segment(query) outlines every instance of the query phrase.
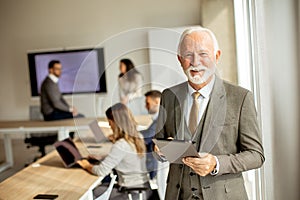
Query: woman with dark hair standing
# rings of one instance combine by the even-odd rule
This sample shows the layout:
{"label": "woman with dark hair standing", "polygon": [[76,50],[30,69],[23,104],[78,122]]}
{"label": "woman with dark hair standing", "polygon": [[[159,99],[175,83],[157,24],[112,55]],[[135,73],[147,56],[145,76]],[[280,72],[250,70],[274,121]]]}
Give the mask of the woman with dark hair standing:
{"label": "woman with dark hair standing", "polygon": [[143,79],[142,75],[137,71],[133,63],[130,59],[121,59],[120,62],[120,72],[118,80],[119,84],[119,94],[121,103],[126,104],[127,104],[129,100],[138,97],[142,96],[142,90],[141,90]]}
{"label": "woman with dark hair standing", "polygon": [[[137,125],[131,112],[123,103],[117,103],[106,110],[106,115],[110,126],[113,132],[110,138],[113,144],[111,151],[105,159],[98,165],[92,165],[86,160],[81,160],[77,163],[81,165],[81,167],[93,174],[97,175],[103,178],[110,173],[112,169],[116,170],[118,177],[118,183],[117,187],[113,188],[110,198],[115,200],[120,199],[127,199],[127,194],[123,192],[120,188],[125,187],[146,187],[150,189],[143,195],[150,196],[151,192],[148,175],[145,163],[145,149],[146,149],[142,135],[136,130],[136,125]],[[107,190],[107,186],[101,185],[95,189],[93,194],[97,197]]]}

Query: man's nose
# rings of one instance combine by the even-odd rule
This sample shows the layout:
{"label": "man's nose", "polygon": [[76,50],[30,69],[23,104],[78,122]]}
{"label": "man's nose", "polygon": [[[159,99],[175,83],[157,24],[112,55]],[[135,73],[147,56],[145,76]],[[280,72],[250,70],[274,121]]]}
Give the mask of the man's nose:
{"label": "man's nose", "polygon": [[201,62],[200,57],[197,53],[193,53],[192,62],[190,63],[194,66],[198,66]]}

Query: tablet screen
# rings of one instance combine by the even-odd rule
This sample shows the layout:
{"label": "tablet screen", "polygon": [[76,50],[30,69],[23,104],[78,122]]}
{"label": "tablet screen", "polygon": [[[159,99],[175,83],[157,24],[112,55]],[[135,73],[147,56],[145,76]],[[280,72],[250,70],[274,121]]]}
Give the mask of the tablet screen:
{"label": "tablet screen", "polygon": [[170,163],[184,164],[182,162],[182,158],[187,157],[200,157],[200,156],[195,147],[192,143],[188,141],[178,140],[169,140],[153,139],[153,142],[157,145],[161,152],[166,158]]}

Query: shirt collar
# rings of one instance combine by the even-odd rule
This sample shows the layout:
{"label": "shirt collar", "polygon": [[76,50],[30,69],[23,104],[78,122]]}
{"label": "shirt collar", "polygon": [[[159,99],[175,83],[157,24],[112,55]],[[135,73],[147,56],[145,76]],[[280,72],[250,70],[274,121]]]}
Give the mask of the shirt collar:
{"label": "shirt collar", "polygon": [[48,76],[54,83],[58,83],[59,78],[52,74],[49,74]]}
{"label": "shirt collar", "polygon": [[157,113],[152,114],[152,116],[151,116],[153,121],[155,121],[158,117],[159,112],[155,112]]}
{"label": "shirt collar", "polygon": [[[213,75],[213,77],[211,81],[205,86],[199,90],[198,91],[204,98],[209,98],[210,95],[214,85],[215,79],[215,75]],[[198,92],[195,89],[190,86],[190,84],[188,84],[188,93],[191,97],[193,93],[196,92]]]}

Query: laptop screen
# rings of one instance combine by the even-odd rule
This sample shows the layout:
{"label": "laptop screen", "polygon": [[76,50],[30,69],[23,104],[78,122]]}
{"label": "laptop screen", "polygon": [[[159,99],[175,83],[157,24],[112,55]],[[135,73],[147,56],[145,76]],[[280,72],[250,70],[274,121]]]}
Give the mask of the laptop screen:
{"label": "laptop screen", "polygon": [[72,140],[69,138],[66,139],[61,141],[56,142],[54,145],[57,151],[62,159],[64,164],[66,167],[70,167],[76,163],[76,161],[82,159],[82,157],[79,151]]}
{"label": "laptop screen", "polygon": [[103,132],[101,128],[99,127],[98,122],[97,120],[93,120],[89,125],[89,127],[91,130],[95,138],[96,142],[100,143],[102,142],[106,142],[107,140],[107,139]]}

